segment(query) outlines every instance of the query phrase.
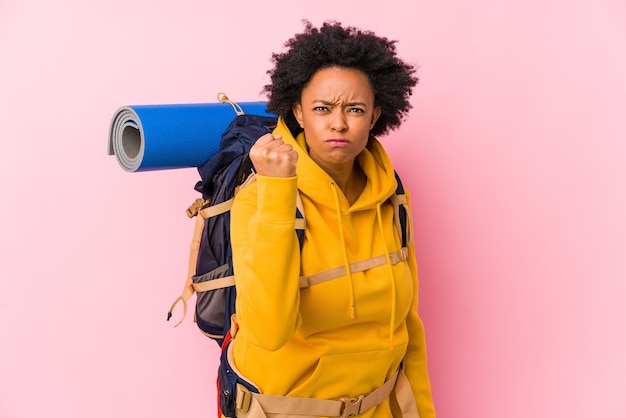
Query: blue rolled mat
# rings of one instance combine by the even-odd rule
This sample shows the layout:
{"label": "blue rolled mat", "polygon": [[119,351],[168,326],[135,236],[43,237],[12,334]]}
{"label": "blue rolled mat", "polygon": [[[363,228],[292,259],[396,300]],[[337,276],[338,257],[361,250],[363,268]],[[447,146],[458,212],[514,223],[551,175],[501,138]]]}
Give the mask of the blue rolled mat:
{"label": "blue rolled mat", "polygon": [[115,113],[110,124],[108,150],[108,155],[115,155],[122,168],[130,172],[199,167],[218,151],[222,134],[239,112],[265,116],[276,116],[265,111],[267,102],[252,102],[232,103],[226,98],[224,102],[197,104],[175,104],[127,106],[119,108]]}

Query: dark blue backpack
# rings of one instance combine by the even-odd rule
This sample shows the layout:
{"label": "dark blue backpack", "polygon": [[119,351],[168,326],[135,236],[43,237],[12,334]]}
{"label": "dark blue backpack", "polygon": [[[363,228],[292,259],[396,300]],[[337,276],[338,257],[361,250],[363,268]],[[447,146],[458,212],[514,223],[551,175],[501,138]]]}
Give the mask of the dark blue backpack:
{"label": "dark blue backpack", "polygon": [[[188,276],[181,296],[175,300],[168,314],[168,321],[177,303],[182,301],[184,309],[183,316],[176,326],[183,322],[187,309],[187,302],[192,295],[196,293],[195,321],[202,332],[214,340],[221,346],[230,329],[231,318],[235,311],[236,291],[234,285],[234,281],[230,240],[230,207],[237,190],[249,179],[253,167],[248,155],[249,150],[258,138],[272,131],[278,118],[245,114],[241,114],[236,117],[223,134],[218,152],[206,163],[198,169],[201,179],[195,186],[195,190],[202,194],[202,198],[195,201],[187,210],[188,217],[197,217],[195,230],[191,245]],[[304,238],[304,230],[296,229],[301,245]],[[302,218],[302,214],[298,210],[295,217]]]}

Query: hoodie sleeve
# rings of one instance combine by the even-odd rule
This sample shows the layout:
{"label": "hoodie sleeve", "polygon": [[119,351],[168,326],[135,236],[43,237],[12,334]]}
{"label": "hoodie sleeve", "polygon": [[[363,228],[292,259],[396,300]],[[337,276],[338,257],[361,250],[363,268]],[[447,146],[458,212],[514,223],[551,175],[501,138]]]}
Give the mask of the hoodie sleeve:
{"label": "hoodie sleeve", "polygon": [[426,347],[424,329],[423,324],[418,314],[418,283],[417,266],[415,254],[415,247],[412,245],[408,247],[409,253],[409,257],[408,261],[414,283],[415,292],[412,304],[407,319],[407,324],[409,335],[409,341],[405,361],[405,372],[412,388],[419,412],[420,418],[433,418],[436,416],[433,402],[427,365]]}
{"label": "hoodie sleeve", "polygon": [[279,349],[288,341],[300,323],[299,310],[300,294],[299,290],[300,252],[297,236],[295,232],[295,222],[297,187],[297,177],[285,178],[266,177],[257,175],[256,181],[242,188],[236,197],[231,210],[231,240],[237,295],[236,308],[240,331],[246,333],[250,342],[264,349],[272,351]]}

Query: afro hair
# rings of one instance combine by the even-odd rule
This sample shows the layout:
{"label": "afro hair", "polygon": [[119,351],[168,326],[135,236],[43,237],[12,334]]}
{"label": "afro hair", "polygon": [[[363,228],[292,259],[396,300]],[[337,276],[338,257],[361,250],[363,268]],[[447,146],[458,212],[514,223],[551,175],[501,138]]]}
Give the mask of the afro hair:
{"label": "afro hair", "polygon": [[289,128],[296,134],[301,131],[292,112],[292,106],[300,101],[302,92],[311,78],[318,70],[331,67],[340,67],[360,70],[369,77],[375,98],[375,105],[381,107],[381,115],[370,133],[375,136],[383,135],[399,127],[411,107],[409,100],[418,79],[415,75],[416,69],[397,57],[396,42],[376,35],[372,32],[352,27],[343,27],[340,23],[332,21],[325,22],[320,28],[316,28],[308,21],[304,21],[305,29],[285,43],[286,51],[272,54],[273,69],[267,71],[272,83],[265,85],[263,90],[268,96],[268,111],[284,117]]}

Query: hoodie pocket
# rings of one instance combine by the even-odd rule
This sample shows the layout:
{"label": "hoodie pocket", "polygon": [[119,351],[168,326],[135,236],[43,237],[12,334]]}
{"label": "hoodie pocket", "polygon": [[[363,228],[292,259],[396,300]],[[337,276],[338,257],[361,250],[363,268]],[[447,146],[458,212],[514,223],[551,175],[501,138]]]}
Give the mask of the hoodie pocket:
{"label": "hoodie pocket", "polygon": [[406,345],[402,345],[392,349],[355,353],[328,355],[321,357],[312,375],[302,384],[294,388],[289,394],[290,396],[313,397],[330,399],[345,396],[353,397],[369,393],[383,384],[388,378],[392,376],[399,367],[406,352]]}

